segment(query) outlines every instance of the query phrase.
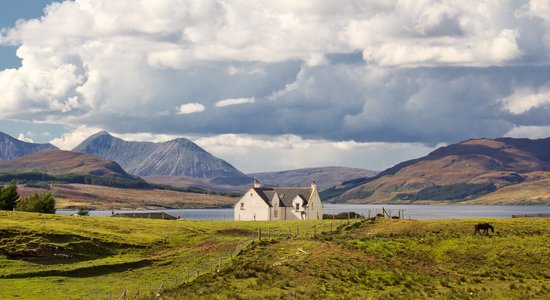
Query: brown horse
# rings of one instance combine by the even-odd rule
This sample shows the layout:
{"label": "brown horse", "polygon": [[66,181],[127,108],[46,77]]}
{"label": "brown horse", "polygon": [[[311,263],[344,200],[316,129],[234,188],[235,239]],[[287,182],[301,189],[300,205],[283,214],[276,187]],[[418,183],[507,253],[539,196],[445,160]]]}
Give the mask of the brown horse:
{"label": "brown horse", "polygon": [[[478,233],[481,235],[489,235],[488,234],[488,232],[490,229],[493,234],[494,232],[494,227],[488,223],[480,223],[474,226],[475,230],[474,235]],[[483,234],[481,232],[483,229]]]}

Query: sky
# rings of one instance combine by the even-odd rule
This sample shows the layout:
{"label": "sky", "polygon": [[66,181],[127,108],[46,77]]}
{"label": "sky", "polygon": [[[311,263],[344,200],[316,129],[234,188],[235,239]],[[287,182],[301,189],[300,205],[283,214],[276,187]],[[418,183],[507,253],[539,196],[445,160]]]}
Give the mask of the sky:
{"label": "sky", "polygon": [[546,0],[512,1],[365,0],[361,1],[227,0],[171,0],[141,1],[79,0],[62,2],[2,0],[0,8],[0,130],[25,140],[51,143],[68,150],[96,131],[105,130],[125,139],[159,141],[185,136],[245,172],[272,171],[296,168],[335,165],[381,170],[407,159],[423,156],[439,146],[473,138],[520,137],[538,138],[550,136],[550,2]]}

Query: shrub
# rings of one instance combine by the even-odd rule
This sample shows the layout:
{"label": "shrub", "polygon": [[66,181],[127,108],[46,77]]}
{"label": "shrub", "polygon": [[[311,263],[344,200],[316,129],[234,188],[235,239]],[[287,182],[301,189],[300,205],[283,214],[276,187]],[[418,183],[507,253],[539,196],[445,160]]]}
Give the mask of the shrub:
{"label": "shrub", "polygon": [[50,213],[55,213],[55,200],[50,193],[45,193],[41,195],[37,193],[20,199],[16,206],[16,210],[21,211],[29,212]]}
{"label": "shrub", "polygon": [[335,214],[323,214],[323,219],[363,219],[363,216],[357,213],[352,211],[353,212],[342,212]]}
{"label": "shrub", "polygon": [[80,216],[87,216],[89,215],[89,211],[86,209],[82,207],[81,206],[78,210],[77,214]]}
{"label": "shrub", "polygon": [[15,209],[16,201],[20,198],[17,192],[17,187],[15,183],[11,183],[6,187],[0,187],[0,210],[11,210]]}

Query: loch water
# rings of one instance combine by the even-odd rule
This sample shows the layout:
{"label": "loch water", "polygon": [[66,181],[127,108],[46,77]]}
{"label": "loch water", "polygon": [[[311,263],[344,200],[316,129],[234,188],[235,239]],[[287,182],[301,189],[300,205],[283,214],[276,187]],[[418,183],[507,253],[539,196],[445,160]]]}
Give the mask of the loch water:
{"label": "loch water", "polygon": [[[512,205],[508,206],[498,205],[379,205],[357,204],[324,204],[324,214],[336,214],[342,212],[355,212],[366,217],[370,214],[372,216],[382,212],[383,207],[390,215],[396,215],[400,214],[406,219],[440,219],[489,218],[510,218],[514,215],[527,214],[550,214],[550,206],[539,205],[525,206],[518,206]],[[176,209],[154,210],[115,210],[114,213],[123,212],[123,213],[140,212],[157,212],[162,211],[180,218],[190,220],[233,220],[233,208],[216,208],[214,209]],[[111,216],[112,210],[97,210],[89,212],[91,216]],[[76,210],[58,210],[57,214],[75,214]]]}

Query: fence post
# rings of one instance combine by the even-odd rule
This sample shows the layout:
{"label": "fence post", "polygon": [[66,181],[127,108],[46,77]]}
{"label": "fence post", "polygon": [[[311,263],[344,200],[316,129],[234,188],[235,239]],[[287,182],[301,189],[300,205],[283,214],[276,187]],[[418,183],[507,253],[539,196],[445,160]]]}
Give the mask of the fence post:
{"label": "fence post", "polygon": [[281,228],[277,227],[277,238],[280,239],[280,229]]}
{"label": "fence post", "polygon": [[332,236],[333,232],[333,223],[330,223],[330,233]]}
{"label": "fence post", "polygon": [[307,240],[309,233],[309,228],[307,224],[306,227],[305,237]]}
{"label": "fence post", "polygon": [[189,283],[189,268],[187,268],[186,277],[186,283]]}
{"label": "fence post", "polygon": [[112,300],[112,293],[113,292],[109,291],[109,300]]}
{"label": "fence post", "polygon": [[268,239],[272,238],[271,237],[271,230],[269,226],[268,228]]}
{"label": "fence post", "polygon": [[177,274],[174,278],[174,286],[177,287],[178,283],[178,279]]}
{"label": "fence post", "polygon": [[261,230],[262,229],[258,228],[257,233],[258,240],[261,240]]}
{"label": "fence post", "polygon": [[287,230],[288,230],[287,234],[287,238],[290,238],[290,229],[288,226]]}

